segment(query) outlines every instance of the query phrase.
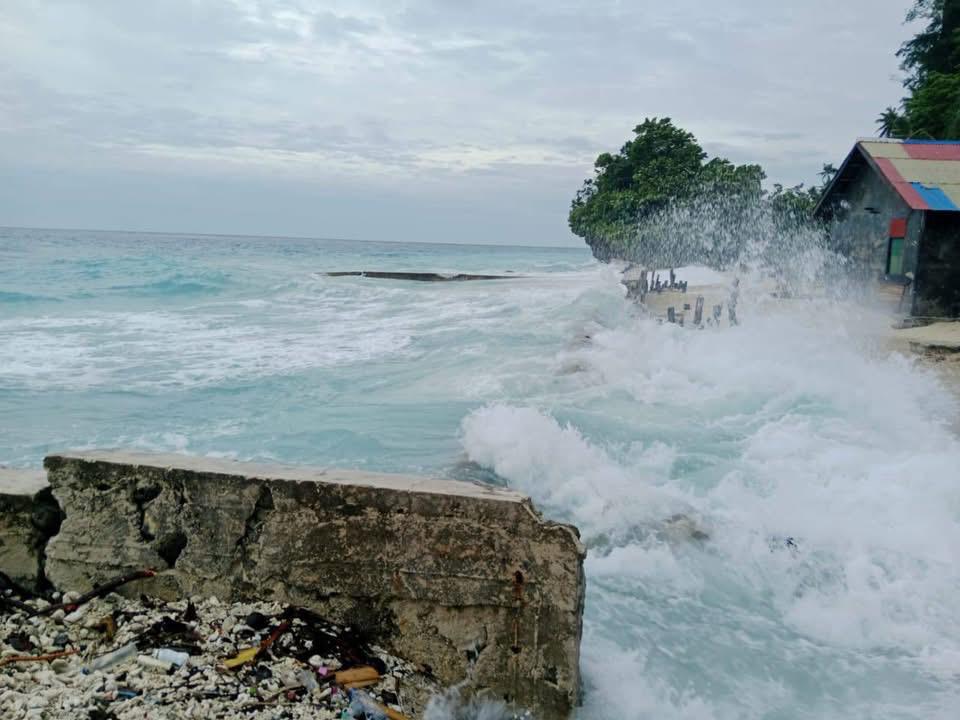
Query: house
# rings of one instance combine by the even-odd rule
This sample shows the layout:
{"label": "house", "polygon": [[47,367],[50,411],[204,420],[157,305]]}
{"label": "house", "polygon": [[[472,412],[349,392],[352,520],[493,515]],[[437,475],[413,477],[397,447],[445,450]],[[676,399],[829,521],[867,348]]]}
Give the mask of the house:
{"label": "house", "polygon": [[857,142],[826,190],[815,210],[816,217],[828,223],[832,246],[850,259],[864,278],[904,286],[903,309],[916,316],[935,317],[960,317],[960,141],[887,140],[865,139]]}

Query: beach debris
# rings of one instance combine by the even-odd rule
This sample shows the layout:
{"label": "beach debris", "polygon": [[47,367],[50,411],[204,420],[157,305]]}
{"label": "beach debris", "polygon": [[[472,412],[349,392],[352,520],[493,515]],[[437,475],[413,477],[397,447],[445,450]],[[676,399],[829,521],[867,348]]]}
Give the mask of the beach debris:
{"label": "beach debris", "polygon": [[[421,717],[430,697],[443,691],[437,681],[420,668],[381,649],[354,627],[338,625],[307,609],[270,602],[229,603],[197,597],[170,602],[146,598],[126,598],[110,591],[87,596],[74,593],[53,597],[64,613],[46,612],[50,602],[40,597],[18,598],[28,609],[24,611],[8,607],[0,619],[0,717],[53,717],[133,719],[216,718],[334,720],[352,716],[353,693],[364,692],[358,701],[366,714],[358,717],[404,720]],[[75,622],[67,623],[65,618],[84,605],[89,606]]]}
{"label": "beach debris", "polygon": [[228,669],[233,669],[239,667],[255,660],[260,651],[259,647],[253,647],[249,648],[246,648],[240,651],[233,657],[225,661],[224,664]]}
{"label": "beach debris", "polygon": [[382,705],[374,700],[365,693],[357,690],[351,690],[349,694],[350,700],[350,706],[349,711],[353,718],[363,718],[366,720],[409,720],[406,716],[386,706]]}
{"label": "beach debris", "polygon": [[150,568],[120,576],[98,586],[86,593],[69,599],[65,595],[62,602],[58,604],[49,604],[45,600],[34,606],[25,605],[21,604],[20,610],[31,615],[49,615],[61,610],[70,613],[63,620],[70,622],[79,620],[83,613],[77,614],[80,608],[85,605],[91,600],[108,595],[120,587],[136,580],[149,578],[155,576],[156,572]]}
{"label": "beach debris", "polygon": [[0,659],[0,667],[13,663],[28,662],[48,662],[66,656],[75,654],[77,650],[66,650],[35,656],[21,656],[17,655],[9,656]]}
{"label": "beach debris", "polygon": [[[179,654],[192,655],[199,655],[201,651],[199,645],[202,638],[189,625],[165,615],[133,639],[140,648],[156,648]],[[123,617],[129,620],[134,618],[128,613],[124,613]]]}
{"label": "beach debris", "polygon": [[[287,631],[290,627],[290,621],[284,621],[257,647],[246,648],[237,653],[237,655],[229,659],[224,663],[228,669],[233,669],[254,661],[265,651],[271,647],[280,635]],[[266,621],[261,627],[266,627]]]}
{"label": "beach debris", "polygon": [[106,669],[130,658],[137,654],[138,650],[137,646],[135,642],[131,642],[115,650],[96,657],[89,665],[86,669],[89,672],[93,672]]}
{"label": "beach debris", "polygon": [[152,653],[152,657],[159,661],[173,665],[177,667],[181,667],[187,663],[190,657],[188,653],[168,648],[161,648],[156,650]]}
{"label": "beach debris", "polygon": [[354,689],[368,686],[379,682],[380,678],[380,674],[373,667],[366,666],[338,672],[334,674],[335,682],[347,689]]}
{"label": "beach debris", "polygon": [[137,662],[143,667],[148,670],[163,673],[167,673],[175,667],[171,662],[166,662],[150,655],[139,655],[137,658]]}

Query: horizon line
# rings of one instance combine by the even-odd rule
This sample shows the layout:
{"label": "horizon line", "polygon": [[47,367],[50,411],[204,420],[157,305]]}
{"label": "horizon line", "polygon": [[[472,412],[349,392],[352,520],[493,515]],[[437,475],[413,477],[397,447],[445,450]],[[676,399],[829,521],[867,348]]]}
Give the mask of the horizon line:
{"label": "horizon line", "polygon": [[[452,246],[462,247],[466,246],[485,247],[508,247],[537,249],[577,250],[582,248],[571,246],[537,245],[467,242],[462,243],[424,240],[413,241],[401,240],[376,240],[348,238],[290,235],[261,235],[237,233],[221,233],[118,229],[6,225],[0,224],[0,229],[66,231],[129,234],[194,236],[216,238],[238,238],[323,241],[368,243],[417,244]],[[582,249],[589,250],[585,242]]]}

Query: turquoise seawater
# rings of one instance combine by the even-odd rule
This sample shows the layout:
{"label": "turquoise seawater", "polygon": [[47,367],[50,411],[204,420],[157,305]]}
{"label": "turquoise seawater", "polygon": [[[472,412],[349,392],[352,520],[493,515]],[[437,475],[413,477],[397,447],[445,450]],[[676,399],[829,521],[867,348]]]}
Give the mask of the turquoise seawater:
{"label": "turquoise seawater", "polygon": [[[738,328],[693,330],[658,324],[624,301],[616,268],[594,262],[585,250],[0,229],[0,465],[36,467],[44,454],[68,448],[125,447],[271,461],[427,473],[504,483],[530,494],[546,515],[578,524],[590,550],[583,650],[584,718],[955,718],[960,702],[960,448],[953,431],[958,408],[936,375],[878,342],[885,321],[855,305],[772,301],[744,280]],[[414,283],[323,275],[335,270],[393,270],[516,274],[516,279],[462,283]],[[694,525],[707,539],[690,539]]]}
{"label": "turquoise seawater", "polygon": [[[6,421],[0,444],[0,463],[35,466],[46,452],[62,448],[122,446],[400,471],[436,471],[458,460],[458,422],[489,395],[483,382],[510,382],[497,366],[541,363],[543,348],[564,339],[562,328],[535,322],[533,329],[522,324],[524,313],[542,313],[537,297],[553,302],[556,313],[576,289],[553,295],[562,275],[591,267],[587,251],[281,239],[22,230],[0,230],[0,414]],[[436,284],[325,277],[324,272],[342,270],[419,270],[523,274],[523,282]]]}

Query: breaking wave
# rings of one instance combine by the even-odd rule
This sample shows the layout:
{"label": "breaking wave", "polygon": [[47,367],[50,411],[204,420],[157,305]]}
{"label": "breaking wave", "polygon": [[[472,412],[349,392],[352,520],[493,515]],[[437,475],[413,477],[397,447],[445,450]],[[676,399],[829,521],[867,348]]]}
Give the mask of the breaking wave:
{"label": "breaking wave", "polygon": [[749,319],[733,330],[693,331],[641,319],[596,333],[576,354],[583,384],[575,393],[525,405],[498,403],[471,412],[462,423],[463,445],[470,460],[493,469],[512,486],[530,494],[548,513],[578,524],[590,551],[583,665],[587,692],[583,718],[950,717],[960,701],[960,614],[955,601],[960,591],[960,486],[956,481],[960,444],[949,428],[957,408],[935,375],[881,348],[881,320],[854,307],[804,302],[751,307]]}

